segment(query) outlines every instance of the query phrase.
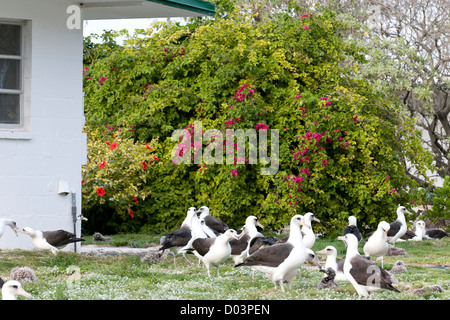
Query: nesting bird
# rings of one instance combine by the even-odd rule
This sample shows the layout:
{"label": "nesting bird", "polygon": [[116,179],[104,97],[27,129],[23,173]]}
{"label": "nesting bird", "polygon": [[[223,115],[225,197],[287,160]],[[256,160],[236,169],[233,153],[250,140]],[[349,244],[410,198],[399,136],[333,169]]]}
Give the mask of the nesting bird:
{"label": "nesting bird", "polygon": [[292,280],[297,273],[297,269],[306,261],[307,257],[306,247],[304,245],[300,228],[303,216],[299,215],[295,215],[291,220],[290,225],[290,234],[286,243],[278,243],[271,246],[265,247],[258,250],[246,258],[244,262],[236,265],[236,267],[243,266],[250,266],[253,268],[266,274],[273,283],[276,290],[278,281],[282,292],[285,292],[284,286],[284,282],[288,283],[290,289]]}
{"label": "nesting bird", "polygon": [[390,229],[390,225],[385,221],[381,221],[378,225],[377,229],[369,238],[365,244],[363,248],[364,253],[366,257],[375,256],[381,258],[382,262],[382,268],[384,267],[383,262],[384,264],[384,256],[388,253],[389,245],[387,241],[387,234]]}
{"label": "nesting bird", "polygon": [[351,234],[347,234],[346,236],[338,237],[338,239],[345,241],[347,245],[347,252],[343,270],[348,281],[353,285],[359,296],[368,297],[371,292],[382,289],[386,289],[392,291],[401,292],[393,286],[391,278],[387,271],[377,265],[373,262],[361,256],[358,251],[358,241],[355,235]]}
{"label": "nesting bird", "polygon": [[25,266],[23,267],[16,267],[11,270],[10,276],[10,280],[16,280],[22,282],[33,282],[36,280],[36,276],[34,272],[31,268]]}

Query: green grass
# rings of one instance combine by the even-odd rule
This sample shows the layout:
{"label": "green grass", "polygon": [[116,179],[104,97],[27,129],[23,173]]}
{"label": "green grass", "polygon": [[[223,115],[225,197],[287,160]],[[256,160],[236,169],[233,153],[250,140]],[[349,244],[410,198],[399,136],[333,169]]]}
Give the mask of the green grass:
{"label": "green grass", "polygon": [[[140,257],[128,255],[97,257],[68,252],[61,252],[55,257],[49,252],[30,250],[1,250],[0,255],[0,275],[6,282],[12,268],[18,266],[27,266],[34,269],[38,281],[23,284],[24,289],[33,295],[34,300],[147,300],[151,299],[166,300],[184,299],[207,300],[267,300],[290,299],[330,299],[345,300],[358,298],[352,286],[346,282],[339,282],[340,288],[332,290],[319,290],[317,287],[323,274],[319,272],[315,266],[307,264],[301,268],[292,285],[292,289],[283,294],[280,290],[275,290],[273,284],[262,274],[256,273],[254,282],[251,276],[251,269],[246,267],[235,268],[230,261],[220,267],[221,278],[217,278],[214,268],[212,272],[212,280],[207,277],[206,270],[203,265],[198,266],[196,258],[192,255],[187,256],[195,264],[190,267],[182,257],[178,257],[176,267],[171,256],[159,264],[141,261]],[[420,242],[400,242],[395,246],[406,249],[408,256],[385,257],[384,261],[385,269],[390,270],[397,260],[403,260],[409,272],[395,275],[399,282],[395,286],[402,291],[400,294],[389,291],[378,291],[370,297],[376,300],[402,300],[429,299],[448,300],[450,296],[450,269],[432,268],[441,265],[449,265],[449,238],[442,240],[428,240]],[[122,244],[143,247],[159,244],[159,235],[148,236],[144,234],[132,235],[113,235],[113,241],[109,245]],[[318,239],[312,250],[317,251],[328,245],[336,246],[339,258],[345,255],[345,246],[341,241],[328,239]],[[442,293],[431,292],[420,295],[413,294],[413,290],[432,285],[437,285],[443,289]],[[87,237],[87,244],[94,242]],[[324,263],[325,257],[320,258]]]}

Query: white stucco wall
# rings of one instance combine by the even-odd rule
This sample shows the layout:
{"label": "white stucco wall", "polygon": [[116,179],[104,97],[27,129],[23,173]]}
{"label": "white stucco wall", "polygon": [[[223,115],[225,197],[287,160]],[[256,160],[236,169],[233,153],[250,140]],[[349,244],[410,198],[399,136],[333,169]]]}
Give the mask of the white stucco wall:
{"label": "white stucco wall", "polygon": [[[85,137],[82,132],[84,122],[82,90],[82,29],[69,30],[66,26],[68,15],[65,11],[72,1],[54,0],[0,0],[0,19],[10,19],[27,20],[32,34],[27,44],[30,51],[31,64],[28,94],[30,105],[27,121],[28,125],[25,132],[10,132],[0,129],[0,218],[14,219],[19,227],[29,226],[35,229],[46,230],[64,229],[73,232],[72,201],[70,194],[66,196],[58,195],[58,180],[67,180],[70,187],[76,194],[77,216],[81,214],[81,166],[85,158]],[[28,235],[20,234],[16,237],[8,227],[0,241],[0,249],[20,248],[25,249],[34,248]],[[77,222],[77,234],[80,234],[80,222]],[[71,245],[65,250],[73,250],[75,246]]]}

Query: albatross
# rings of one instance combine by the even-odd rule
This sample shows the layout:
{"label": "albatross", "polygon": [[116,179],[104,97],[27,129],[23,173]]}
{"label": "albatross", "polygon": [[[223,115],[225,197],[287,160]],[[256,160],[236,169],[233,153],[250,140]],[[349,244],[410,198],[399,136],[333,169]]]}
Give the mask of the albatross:
{"label": "albatross", "polygon": [[388,242],[394,245],[395,245],[395,242],[405,234],[407,230],[407,228],[405,216],[406,208],[402,206],[397,207],[397,218],[394,222],[390,223],[390,228],[387,234],[388,240]]}
{"label": "albatross", "polygon": [[203,219],[208,227],[214,230],[218,233],[224,233],[227,229],[228,231],[229,227],[226,223],[219,219],[210,215],[210,211],[208,207],[207,206],[203,206],[199,209],[198,209],[197,213],[200,212],[200,214],[199,219],[202,220]]}
{"label": "albatross", "polygon": [[312,228],[311,222],[313,221],[320,222],[320,220],[315,217],[313,213],[309,212],[304,215],[303,220],[302,222],[303,226],[301,229],[303,237],[303,241],[306,248],[310,249],[313,247],[316,238]]}
{"label": "albatross", "polygon": [[10,280],[5,283],[3,283],[2,288],[2,300],[17,300],[18,295],[20,295],[28,299],[32,299],[32,296],[22,288],[22,286],[20,282],[15,280]]}
{"label": "albatross", "polygon": [[[182,248],[184,248],[189,242],[192,236],[191,233],[192,229],[191,226],[192,220],[194,216],[196,217],[196,207],[190,207],[187,212],[187,214],[181,225],[180,229],[177,230],[166,235],[162,241],[162,245],[158,251],[163,251],[168,249],[170,253],[174,256],[174,263],[176,266],[176,256]],[[188,263],[191,263],[185,255],[185,252],[181,252]]]}
{"label": "albatross", "polygon": [[226,261],[231,255],[231,247],[229,243],[231,239],[237,239],[240,237],[234,229],[228,229],[222,234],[215,238],[198,238],[194,240],[191,247],[195,250],[207,269],[208,277],[211,278],[210,269],[211,266],[216,267],[217,271],[217,276],[220,277],[219,270],[219,265]]}
{"label": "albatross", "polygon": [[385,221],[381,221],[378,225],[377,230],[369,237],[367,241],[364,245],[363,250],[366,257],[370,258],[370,256],[374,256],[382,259],[382,269],[384,266],[384,256],[386,255],[389,248],[389,245],[387,241],[387,235],[390,229],[390,225]]}
{"label": "albatross", "polygon": [[16,222],[10,219],[4,218],[0,218],[0,238],[3,236],[5,229],[6,226],[10,227],[13,230],[17,237],[17,231],[18,233],[19,229],[16,225]]}
{"label": "albatross", "polygon": [[58,251],[66,246],[71,243],[77,243],[75,242],[85,241],[84,239],[76,237],[76,235],[70,232],[63,230],[47,231],[35,230],[30,227],[25,227],[19,231],[30,236],[32,240],[35,247],[39,249],[46,250],[50,250],[55,255],[57,255]]}
{"label": "albatross", "polygon": [[244,262],[236,265],[235,267],[244,266],[250,266],[257,270],[266,274],[273,283],[277,290],[277,282],[280,282],[281,291],[285,293],[284,284],[285,280],[289,284],[289,288],[291,288],[291,282],[297,273],[298,268],[307,260],[307,253],[306,248],[303,242],[302,235],[300,229],[301,222],[303,217],[302,215],[296,215],[291,218],[289,239],[284,243],[278,243],[271,246],[261,248],[246,258]]}
{"label": "albatross", "polygon": [[326,254],[327,257],[326,260],[324,268],[323,267],[325,273],[324,277],[327,277],[328,275],[325,271],[329,268],[331,268],[334,272],[335,273],[334,278],[336,280],[346,281],[347,280],[343,272],[343,268],[345,260],[345,257],[338,260],[337,259],[337,251],[335,247],[330,245],[326,246],[323,250],[315,252],[318,254]]}
{"label": "albatross", "polygon": [[361,241],[362,237],[362,236],[357,226],[357,220],[355,216],[350,216],[348,219],[348,226],[344,229],[343,234],[344,237],[347,233],[353,233],[357,238],[359,243]]}
{"label": "albatross", "polygon": [[348,281],[353,285],[359,296],[366,297],[367,298],[372,291],[383,289],[399,292],[401,292],[393,286],[391,278],[388,272],[373,262],[361,256],[358,251],[358,241],[355,235],[350,234],[343,236],[337,238],[346,242],[347,246],[347,252],[343,270]]}
{"label": "albatross", "polygon": [[[251,247],[255,242],[251,242],[255,239],[260,237],[264,237],[257,229],[257,225],[264,230],[264,226],[257,220],[259,219],[255,216],[251,215],[247,217],[244,225],[240,231],[240,235],[239,239],[231,239],[230,243],[232,250],[231,255],[235,264],[241,263],[249,254]],[[255,245],[260,244],[259,240]],[[255,248],[253,248],[252,251],[253,252]]]}

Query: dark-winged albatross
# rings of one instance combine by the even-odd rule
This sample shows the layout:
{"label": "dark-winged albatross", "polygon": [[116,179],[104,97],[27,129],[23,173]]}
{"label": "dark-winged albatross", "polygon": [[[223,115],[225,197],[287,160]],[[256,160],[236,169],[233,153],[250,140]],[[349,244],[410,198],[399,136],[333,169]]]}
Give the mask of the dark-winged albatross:
{"label": "dark-winged albatross", "polygon": [[315,217],[313,213],[309,212],[304,215],[302,223],[303,227],[301,229],[303,237],[303,240],[305,247],[309,249],[312,248],[315,242],[316,237],[313,231],[311,223],[313,221],[320,222],[320,220]]}
{"label": "dark-winged albatross", "polygon": [[404,213],[407,212],[406,208],[400,205],[397,209],[397,218],[394,222],[390,223],[390,228],[387,234],[388,240],[388,242],[394,245],[396,241],[406,233],[407,229],[406,221]]}
{"label": "dark-winged albatross", "polygon": [[0,237],[2,237],[4,233],[6,225],[7,226],[8,226],[13,230],[17,237],[17,231],[18,233],[19,229],[16,225],[16,222],[10,219],[2,218],[0,218]]}
{"label": "dark-winged albatross", "polygon": [[208,207],[207,206],[203,206],[196,212],[200,212],[199,220],[203,219],[204,220],[206,225],[212,229],[219,233],[224,233],[227,229],[228,231],[229,227],[226,223],[219,219],[210,215],[210,211]]}
{"label": "dark-winged albatross", "polygon": [[353,233],[357,238],[359,243],[362,239],[362,236],[357,226],[357,220],[355,216],[350,216],[348,219],[348,226],[344,229],[343,234],[344,237],[347,233]]}
{"label": "dark-winged albatross", "polygon": [[[326,254],[327,258],[325,263],[324,270],[326,270],[330,267],[334,272],[334,280],[346,281],[347,280],[343,272],[343,266],[345,261],[345,257],[338,260],[337,259],[337,251],[335,247],[330,245],[326,246],[323,250],[315,252],[318,254]],[[329,276],[327,272],[324,276],[324,277]]]}
{"label": "dark-winged albatross", "polygon": [[265,273],[277,288],[277,282],[279,282],[282,292],[285,292],[284,285],[284,281],[288,282],[290,288],[291,286],[291,282],[297,273],[298,268],[307,260],[307,254],[300,229],[302,219],[302,215],[296,215],[291,219],[290,226],[290,236],[286,243],[278,243],[271,246],[261,248],[246,258],[244,262],[235,266],[250,266],[259,271]]}
{"label": "dark-winged albatross", "polygon": [[346,242],[347,246],[347,252],[343,270],[348,281],[353,285],[359,296],[368,297],[371,292],[377,290],[384,289],[401,292],[393,286],[391,278],[387,271],[377,265],[373,262],[361,256],[358,251],[358,241],[355,235],[351,234],[337,238]]}
{"label": "dark-winged albatross", "polygon": [[63,230],[47,231],[35,230],[30,227],[25,227],[20,231],[30,236],[32,240],[35,247],[39,249],[47,250],[51,250],[55,256],[61,248],[62,249],[69,244],[82,241],[86,241],[81,238],[77,238],[76,235],[70,232]]}
{"label": "dark-winged albatross", "polygon": [[2,285],[2,300],[17,300],[18,295],[20,295],[28,299],[31,299],[32,297],[29,293],[24,290],[20,282],[15,280],[12,280],[8,281]]}
{"label": "dark-winged albatross", "polygon": [[364,245],[363,249],[365,256],[370,258],[372,256],[376,257],[381,258],[382,264],[382,269],[384,266],[384,256],[388,253],[389,245],[387,241],[387,236],[390,226],[387,222],[381,221],[378,225],[377,230],[369,237],[367,241]]}
{"label": "dark-winged albatross", "polygon": [[218,277],[220,276],[219,271],[219,265],[221,264],[229,258],[231,254],[231,247],[229,243],[232,238],[237,239],[240,237],[234,229],[228,229],[222,234],[215,238],[198,238],[193,241],[192,247],[201,257],[201,259],[207,269],[208,276],[211,278],[210,271],[210,267],[213,266],[217,268],[217,273]]}
{"label": "dark-winged albatross", "polygon": [[247,217],[244,225],[241,230],[237,231],[240,236],[239,239],[231,239],[230,243],[232,250],[231,256],[235,264],[241,263],[249,254],[250,246],[254,244],[255,246],[252,251],[253,252],[258,244],[259,243],[252,242],[252,240],[258,237],[265,237],[257,230],[257,226],[264,230],[264,226],[257,220],[259,219],[255,216],[252,215]]}
{"label": "dark-winged albatross", "polygon": [[[182,248],[186,246],[191,238],[191,223],[194,216],[196,217],[196,207],[190,207],[187,212],[187,216],[182,223],[180,229],[166,235],[159,250],[162,251],[168,249],[170,253],[174,255],[174,263],[176,266],[176,256]],[[185,252],[182,253],[187,262],[191,263],[185,255]]]}
{"label": "dark-winged albatross", "polygon": [[425,231],[425,238],[432,239],[441,239],[449,235],[448,234],[448,233],[443,230],[434,228],[435,229],[429,229]]}

